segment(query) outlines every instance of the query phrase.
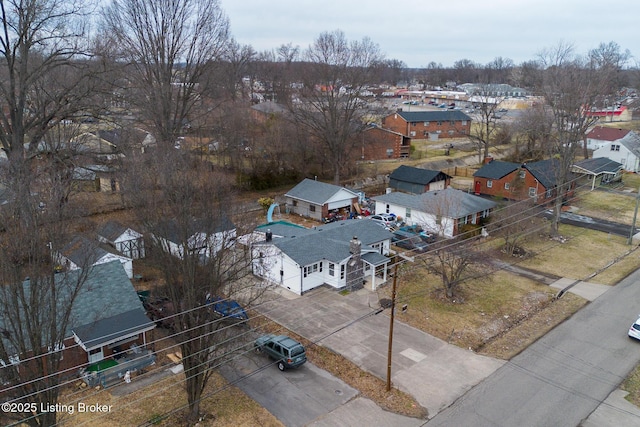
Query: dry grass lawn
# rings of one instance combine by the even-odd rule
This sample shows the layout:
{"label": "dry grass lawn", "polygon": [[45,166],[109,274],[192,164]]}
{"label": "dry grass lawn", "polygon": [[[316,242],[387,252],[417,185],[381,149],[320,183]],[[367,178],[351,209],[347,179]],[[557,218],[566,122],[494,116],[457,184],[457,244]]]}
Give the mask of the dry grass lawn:
{"label": "dry grass lawn", "polygon": [[[498,358],[508,359],[522,350],[531,342],[545,333],[547,329],[528,327],[528,321],[536,316],[542,316],[551,327],[560,322],[584,304],[584,300],[574,296],[556,301],[553,298],[556,292],[548,287],[504,271],[498,271],[488,275],[481,280],[472,280],[463,284],[453,300],[446,299],[443,295],[439,278],[427,273],[416,265],[399,275],[398,294],[398,304],[408,304],[407,312],[398,312],[397,319],[460,347],[465,348]],[[518,331],[527,338],[520,338],[507,348],[502,344],[495,345],[494,342],[502,342],[505,338],[512,331]],[[390,289],[386,287],[383,291],[383,297],[388,297]]]}
{"label": "dry grass lawn", "polygon": [[[616,258],[627,252],[630,248],[626,243],[626,238],[595,231],[561,224],[559,230],[561,235],[568,239],[564,244],[551,239],[545,234],[538,235],[528,240],[524,246],[529,253],[533,256],[521,262],[522,266],[564,277],[576,279],[582,279],[604,267]],[[603,275],[599,283],[613,285],[616,281],[616,275]]]}
{"label": "dry grass lawn", "polygon": [[635,197],[622,195],[610,192],[593,190],[595,191],[589,191],[581,192],[573,203],[579,208],[578,214],[598,218],[630,225],[632,223],[635,204]]}

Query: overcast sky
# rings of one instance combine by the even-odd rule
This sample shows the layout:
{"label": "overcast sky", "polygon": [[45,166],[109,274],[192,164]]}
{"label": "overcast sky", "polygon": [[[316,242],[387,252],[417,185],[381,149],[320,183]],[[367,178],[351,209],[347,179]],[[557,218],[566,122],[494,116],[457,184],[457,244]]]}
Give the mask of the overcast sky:
{"label": "overcast sky", "polygon": [[341,29],[349,40],[359,40],[367,36],[378,44],[387,58],[401,60],[411,67],[425,67],[431,60],[449,67],[457,60],[465,58],[484,65],[499,56],[512,59],[516,64],[535,58],[542,49],[557,46],[560,41],[572,43],[581,54],[601,43],[614,41],[640,59],[640,1],[605,2],[590,0],[367,0],[221,0],[222,7],[230,18],[232,34],[239,43],[252,45],[259,52],[290,43],[305,50],[321,32]]}

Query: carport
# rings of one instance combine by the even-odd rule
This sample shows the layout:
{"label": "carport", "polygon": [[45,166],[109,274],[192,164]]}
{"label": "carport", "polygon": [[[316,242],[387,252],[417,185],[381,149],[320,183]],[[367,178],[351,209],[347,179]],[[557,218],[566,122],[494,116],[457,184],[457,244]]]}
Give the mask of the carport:
{"label": "carport", "polygon": [[591,183],[591,191],[595,188],[597,179],[600,177],[600,183],[609,183],[621,180],[621,177],[623,165],[608,158],[591,158],[578,162],[572,166],[572,172],[585,176],[590,177]]}

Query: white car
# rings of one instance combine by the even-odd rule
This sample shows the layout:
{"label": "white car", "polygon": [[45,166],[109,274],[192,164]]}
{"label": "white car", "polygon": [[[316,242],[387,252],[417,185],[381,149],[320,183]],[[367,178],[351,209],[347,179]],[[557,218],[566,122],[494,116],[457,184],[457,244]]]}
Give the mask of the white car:
{"label": "white car", "polygon": [[376,215],[371,215],[369,218],[373,221],[374,221],[385,227],[392,227],[396,225],[396,219],[395,215],[387,214],[374,214]]}
{"label": "white car", "polygon": [[640,340],[640,316],[631,326],[629,329],[628,334],[629,337],[634,338]]}

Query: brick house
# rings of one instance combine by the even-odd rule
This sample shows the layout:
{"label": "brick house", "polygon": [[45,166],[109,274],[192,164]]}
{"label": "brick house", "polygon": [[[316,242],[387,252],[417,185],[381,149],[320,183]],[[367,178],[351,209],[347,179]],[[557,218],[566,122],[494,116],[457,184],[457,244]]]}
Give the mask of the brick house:
{"label": "brick house", "polygon": [[382,124],[384,128],[400,133],[410,138],[423,139],[433,138],[432,135],[438,135],[437,138],[456,138],[469,136],[472,118],[458,110],[443,110],[441,111],[428,111],[410,112],[398,111],[383,118]]}
{"label": "brick house", "polygon": [[[73,301],[69,323],[64,333],[64,340],[53,351],[63,351],[60,365],[60,371],[64,375],[76,375],[80,369],[89,376],[82,375],[85,380],[93,378],[99,381],[93,385],[117,378],[126,371],[133,372],[155,363],[155,356],[151,350],[146,349],[148,332],[155,328],[155,324],[146,315],[144,308],[123,267],[117,260],[108,263],[96,265],[89,269],[84,279],[82,270],[74,270],[58,273],[54,276],[56,293],[45,292],[41,295],[50,302],[54,301],[61,306],[71,300],[70,292],[74,292],[79,287]],[[17,365],[28,362],[32,352],[20,352],[19,336],[29,333],[24,330],[27,326],[8,320],[14,316],[10,310],[2,310],[0,314],[0,329],[6,332],[1,338],[8,352],[16,352],[6,361],[0,360],[0,366]],[[29,302],[24,300],[21,310],[27,310]],[[22,285],[27,289],[31,284],[28,278]],[[89,365],[94,365],[96,369],[90,370]]]}
{"label": "brick house", "polygon": [[[534,198],[537,204],[547,204],[553,202],[556,195],[556,179],[555,170],[557,166],[557,160],[551,159],[521,164],[487,159],[482,167],[474,173],[474,194],[479,195],[484,195],[514,200],[523,200],[527,198]],[[571,193],[576,183],[572,181]]]}
{"label": "brick house", "polygon": [[377,160],[407,158],[410,154],[410,145],[411,139],[401,133],[389,129],[385,129],[377,126],[370,126],[361,133],[361,139],[362,137],[360,155],[358,160]]}

